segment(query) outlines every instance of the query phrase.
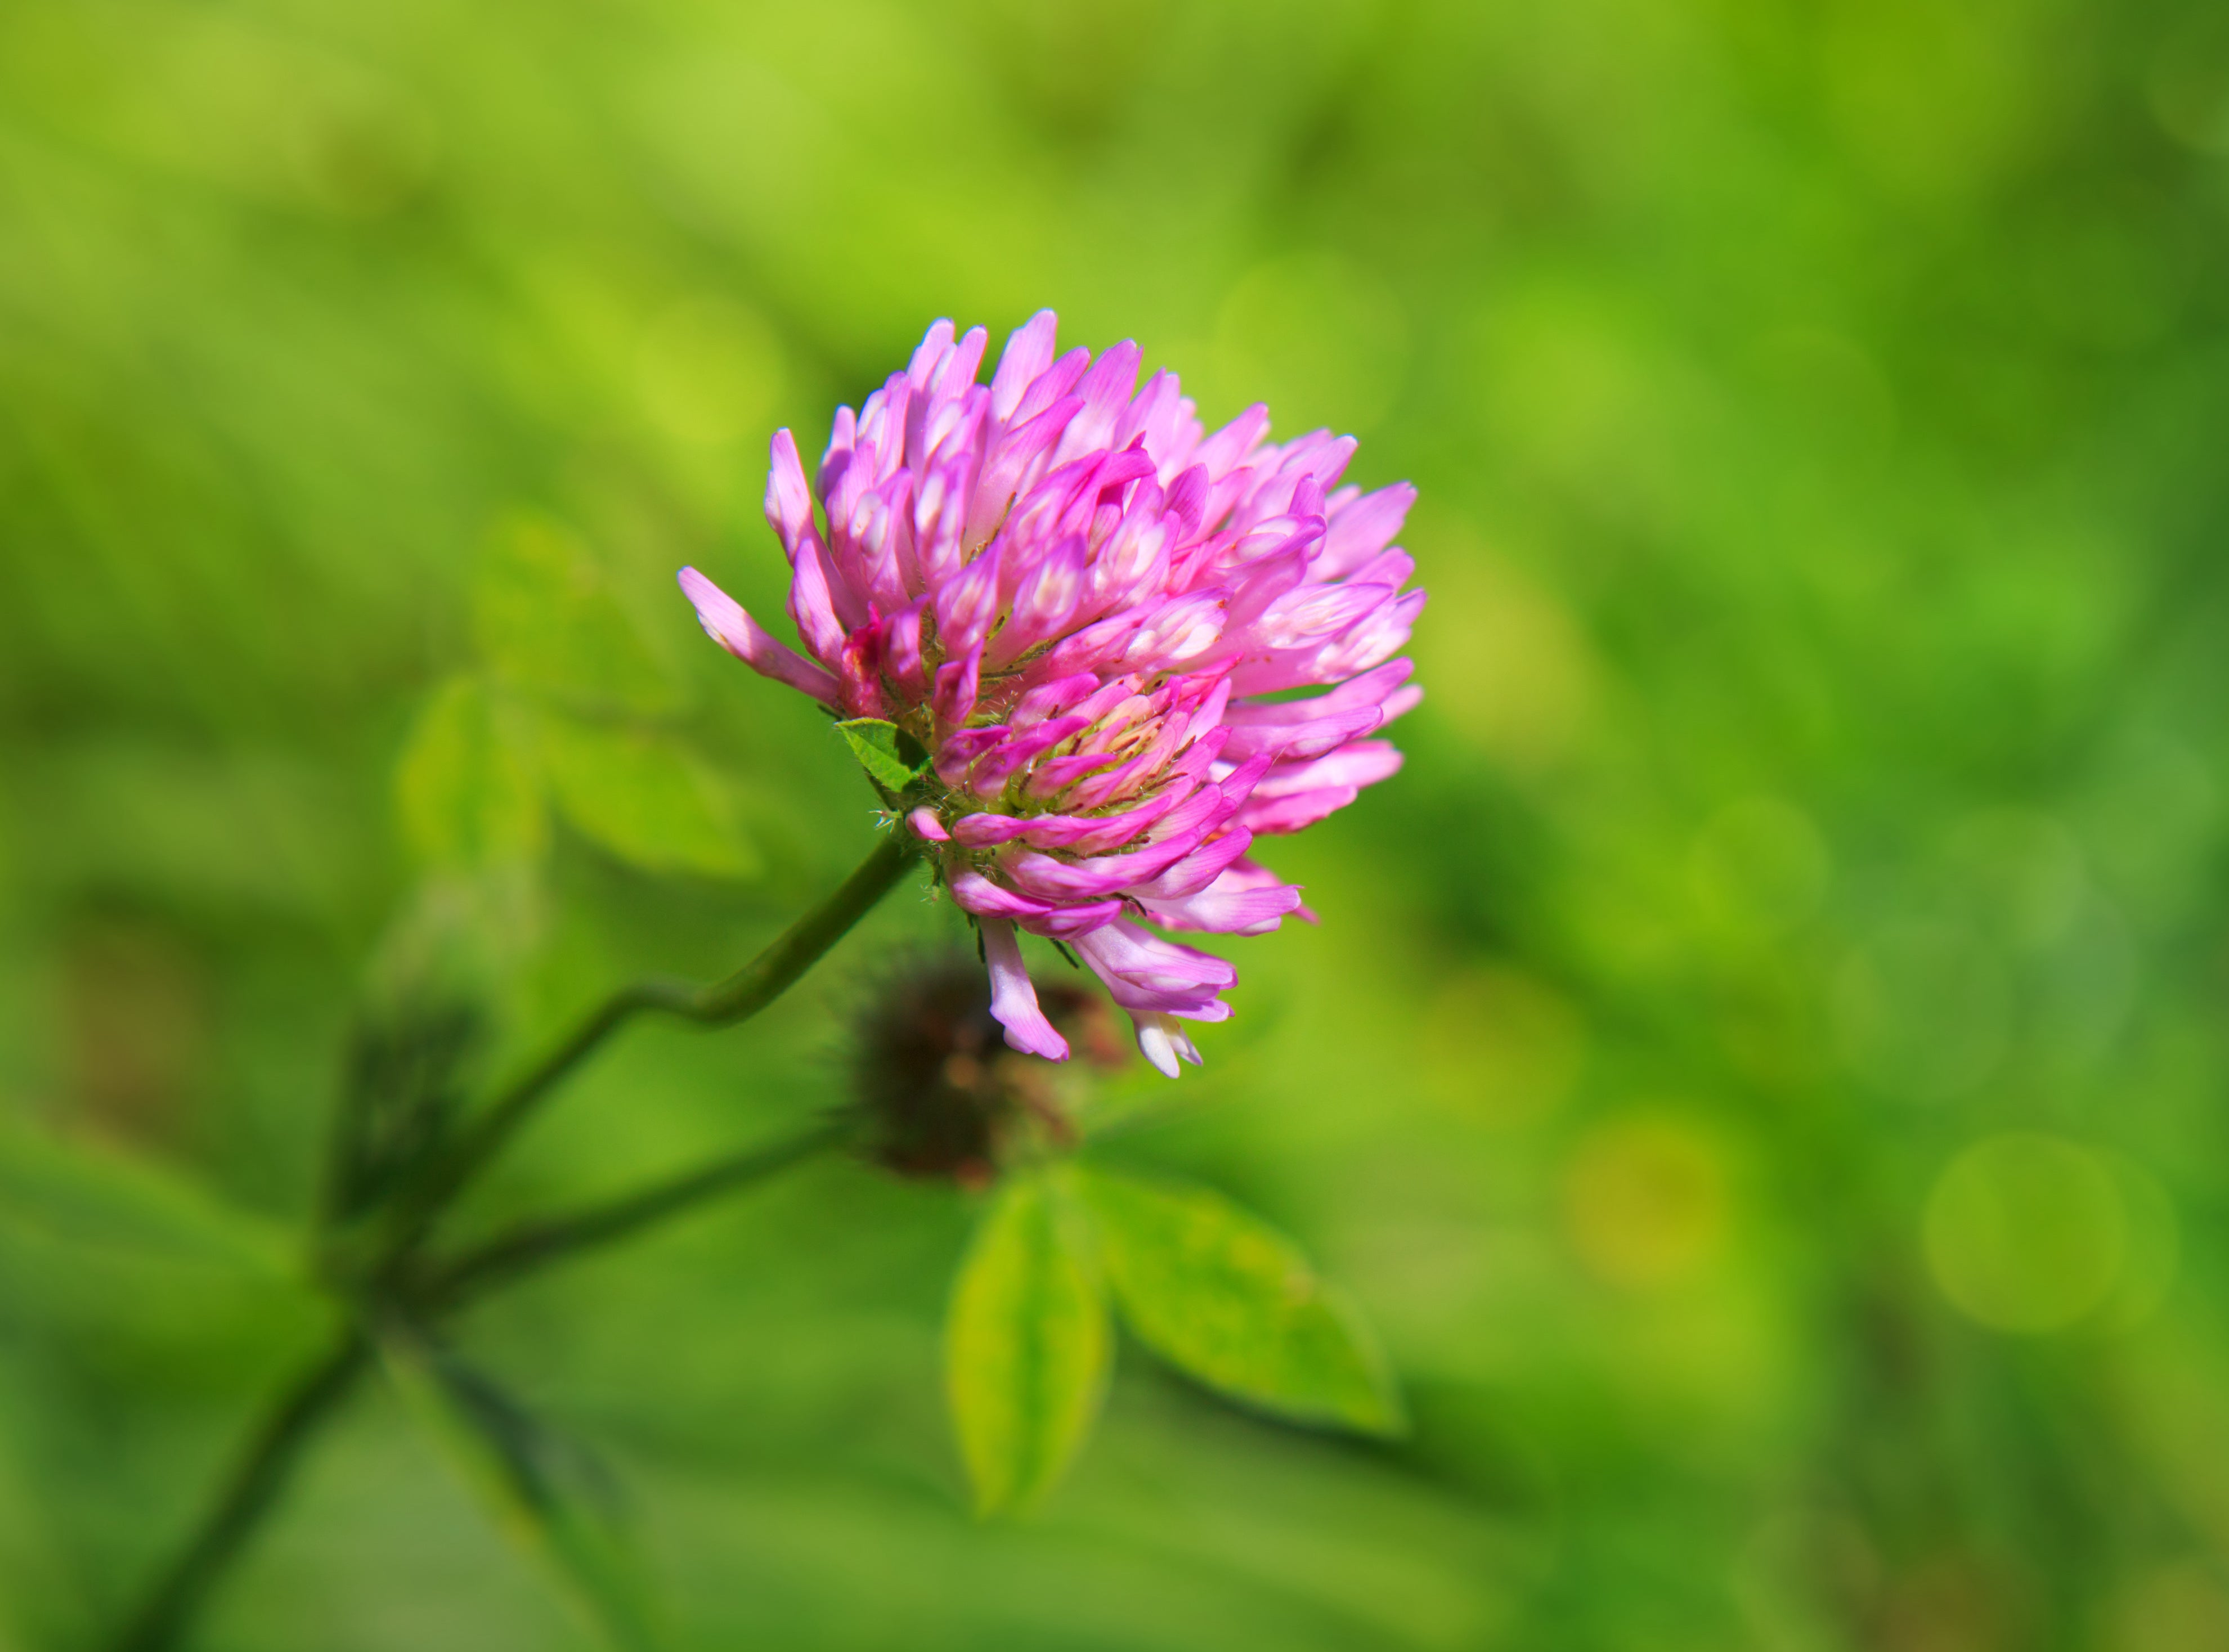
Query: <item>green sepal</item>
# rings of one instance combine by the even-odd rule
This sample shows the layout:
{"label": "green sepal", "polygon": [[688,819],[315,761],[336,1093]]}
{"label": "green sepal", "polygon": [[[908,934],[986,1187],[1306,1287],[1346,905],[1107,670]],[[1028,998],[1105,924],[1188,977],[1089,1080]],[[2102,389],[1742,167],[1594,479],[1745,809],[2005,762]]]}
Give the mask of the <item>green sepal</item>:
{"label": "green sepal", "polygon": [[882,719],[858,718],[839,722],[835,725],[871,779],[886,792],[903,794],[928,767],[929,754],[910,734],[895,723]]}

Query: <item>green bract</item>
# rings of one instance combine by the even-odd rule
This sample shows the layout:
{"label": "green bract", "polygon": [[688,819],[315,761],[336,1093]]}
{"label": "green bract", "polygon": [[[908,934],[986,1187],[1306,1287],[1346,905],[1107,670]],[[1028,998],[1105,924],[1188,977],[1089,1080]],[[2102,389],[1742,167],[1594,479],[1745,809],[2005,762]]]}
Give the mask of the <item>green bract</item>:
{"label": "green bract", "polygon": [[867,773],[882,789],[892,794],[903,794],[920,778],[929,763],[929,755],[911,735],[890,721],[862,717],[840,722],[835,725]]}

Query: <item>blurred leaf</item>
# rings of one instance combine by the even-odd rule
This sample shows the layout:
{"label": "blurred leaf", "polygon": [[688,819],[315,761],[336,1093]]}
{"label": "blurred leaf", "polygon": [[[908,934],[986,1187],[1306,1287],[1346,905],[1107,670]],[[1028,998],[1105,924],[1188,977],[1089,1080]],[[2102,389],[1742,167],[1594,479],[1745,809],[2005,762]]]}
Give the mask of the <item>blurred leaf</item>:
{"label": "blurred leaf", "polygon": [[465,1482],[480,1496],[501,1531],[545,1571],[611,1645],[623,1652],[656,1652],[666,1643],[638,1559],[614,1513],[615,1488],[580,1448],[552,1433],[491,1381],[440,1350],[399,1334],[382,1343],[382,1364],[406,1405],[443,1449]]}
{"label": "blurred leaf", "polygon": [[543,753],[564,813],[583,832],[623,859],[652,870],[742,878],[758,871],[759,858],[738,830],[732,805],[719,779],[704,763],[671,736],[648,730],[605,728],[554,716],[544,725]]}
{"label": "blurred leaf", "polygon": [[167,904],[183,901],[224,915],[252,909],[289,917],[325,917],[346,910],[391,827],[379,812],[364,810],[361,786],[339,781],[333,753],[315,755],[255,744],[218,749],[172,737],[106,734],[9,755],[6,784],[21,800],[37,801],[14,821],[19,878],[26,889],[90,884]]}
{"label": "blurred leaf", "polygon": [[895,723],[876,718],[859,718],[839,722],[836,726],[859,762],[875,781],[890,792],[902,792],[915,780],[928,762],[928,755],[915,739]]}
{"label": "blurred leaf", "polygon": [[680,702],[674,684],[640,631],[611,592],[603,571],[582,545],[561,526],[542,518],[521,515],[495,529],[484,552],[474,597],[475,635],[485,660],[504,680],[565,702],[652,714],[673,710]]}
{"label": "blurred leaf", "polygon": [[504,1003],[525,961],[544,940],[550,919],[548,891],[532,866],[514,863],[469,872],[437,874],[422,881],[380,937],[365,974],[363,991],[366,1014],[395,1017],[414,1013],[429,1001],[468,1002],[491,1007]]}
{"label": "blurred leaf", "polygon": [[1076,1227],[1077,1214],[1055,1186],[1041,1176],[1018,1176],[1007,1181],[984,1217],[955,1284],[946,1329],[947,1393],[980,1514],[1030,1506],[1056,1482],[1090,1430],[1103,1394],[1110,1351],[1105,1307]]}
{"label": "blurred leaf", "polygon": [[[85,1622],[82,1609],[65,1608],[44,1585],[61,1574],[67,1564],[51,1510],[15,1441],[0,1437],[0,1652],[22,1652],[26,1648],[92,1639],[93,1625]],[[9,1372],[0,1371],[0,1415],[21,1416],[27,1398]]]}
{"label": "blurred leaf", "polygon": [[1095,1218],[1103,1264],[1125,1319],[1143,1342],[1188,1374],[1231,1397],[1295,1420],[1393,1435],[1404,1427],[1398,1392],[1368,1328],[1346,1297],[1320,1280],[1290,1240],[1211,1190],[1155,1185],[1122,1175],[1077,1167],[1078,1183]]}
{"label": "blurred leaf", "polygon": [[422,711],[402,756],[397,775],[398,803],[406,837],[419,857],[435,866],[465,869],[535,861],[547,848],[547,820],[534,755],[525,736],[483,678],[461,674],[445,682]]}
{"label": "blurred leaf", "polygon": [[296,1249],[285,1231],[252,1213],[228,1205],[157,1166],[94,1146],[80,1144],[16,1123],[0,1123],[0,1224],[44,1239],[91,1250],[222,1262],[271,1276],[291,1274]]}

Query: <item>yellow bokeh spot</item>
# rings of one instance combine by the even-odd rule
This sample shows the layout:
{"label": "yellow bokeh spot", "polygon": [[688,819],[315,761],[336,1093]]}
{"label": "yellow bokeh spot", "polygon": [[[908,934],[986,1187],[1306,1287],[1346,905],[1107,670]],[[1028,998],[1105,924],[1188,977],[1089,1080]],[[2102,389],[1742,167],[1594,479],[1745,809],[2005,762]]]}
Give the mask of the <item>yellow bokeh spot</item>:
{"label": "yellow bokeh spot", "polygon": [[1718,813],[1701,833],[1690,856],[1691,877],[1698,897],[1717,921],[1735,929],[1770,934],[1796,926],[1815,911],[1827,890],[1832,870],[1831,858],[1819,832],[1805,813],[1779,798],[1761,795],[1743,800]]}
{"label": "yellow bokeh spot", "polygon": [[2038,1132],[1995,1135],[1967,1149],[1942,1173],[1927,1203],[1924,1227],[1927,1258],[1936,1282],[1956,1308],[1982,1325],[2006,1332],[2036,1334],[2066,1328],[2104,1305],[2120,1276],[2129,1248],[2128,1212],[2114,1171],[2100,1155],[2077,1144]]}
{"label": "yellow bokeh spot", "polygon": [[2123,1206],[2126,1238],[2123,1258],[2112,1289],[2097,1316],[2098,1327],[2111,1333],[2130,1332],[2148,1321],[2167,1301],[2179,1270],[2181,1245],[2181,1227],[2174,1201],[2162,1183],[2127,1157],[2116,1154],[2109,1160]]}
{"label": "yellow bokeh spot", "polygon": [[1507,968],[1488,967],[1457,975],[1440,989],[1426,1013],[1420,1045],[1423,1094],[1449,1110],[1471,1121],[1507,1128],[1530,1124],[1550,1114],[1565,1099],[1576,1083],[1584,1057],[1584,1028],[1577,1012],[1564,997],[1529,975]]}
{"label": "yellow bokeh spot", "polygon": [[1724,1243],[1729,1214],[1728,1175],[1718,1146],[1695,1128],[1673,1118],[1642,1116],[1615,1121],[1597,1127],[1582,1141],[1570,1164],[1564,1183],[1564,1217],[1573,1250],[1590,1270],[1608,1282],[1633,1289],[1667,1284],[1691,1275],[1715,1257]]}
{"label": "yellow bokeh spot", "polygon": [[2112,1616],[2111,1632],[2106,1642],[2109,1652],[2215,1652],[2229,1644],[2229,1593],[2200,1564],[2184,1562],[2155,1567],[2140,1575],[2126,1590]]}
{"label": "yellow bokeh spot", "polygon": [[1331,252],[1310,251],[1274,260],[1253,268],[1238,281],[1221,306],[1206,382],[1206,405],[1228,399],[1231,413],[1255,399],[1267,402],[1277,430],[1288,438],[1321,426],[1348,432],[1368,430],[1390,411],[1399,391],[1408,343],[1408,325],[1396,296],[1366,270]]}
{"label": "yellow bokeh spot", "polygon": [[1538,770],[1567,758],[1583,734],[1595,694],[1594,661],[1577,625],[1564,604],[1513,563],[1487,550],[1474,530],[1441,513],[1425,520],[1419,554],[1432,567],[1432,601],[1419,623],[1416,646],[1420,672],[1436,715],[1487,754],[1518,770]]}

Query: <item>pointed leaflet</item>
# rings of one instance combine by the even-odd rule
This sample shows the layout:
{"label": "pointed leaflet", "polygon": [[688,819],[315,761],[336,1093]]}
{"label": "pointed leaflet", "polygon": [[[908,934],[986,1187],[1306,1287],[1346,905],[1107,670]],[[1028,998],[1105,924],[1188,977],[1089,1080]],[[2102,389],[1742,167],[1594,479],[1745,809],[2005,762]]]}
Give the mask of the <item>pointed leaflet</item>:
{"label": "pointed leaflet", "polygon": [[1089,1431],[1102,1397],[1110,1353],[1106,1310],[1082,1243],[1077,1217],[1061,1191],[1043,1175],[1018,1175],[1006,1181],[985,1214],[955,1284],[946,1333],[947,1392],[980,1514],[1030,1506],[1057,1481]]}
{"label": "pointed leaflet", "polygon": [[581,544],[556,522],[522,515],[499,524],[486,543],[474,590],[474,635],[484,659],[502,680],[566,704],[647,714],[672,710],[679,702],[672,680],[632,617],[618,602],[601,569]]}
{"label": "pointed leaflet", "polygon": [[547,845],[547,823],[540,776],[518,708],[505,705],[482,677],[464,673],[445,682],[423,708],[402,754],[396,775],[396,800],[406,839],[423,864],[458,871],[538,861]]}
{"label": "pointed leaflet", "polygon": [[422,1341],[398,1334],[381,1343],[382,1366],[411,1412],[442,1447],[462,1478],[480,1496],[499,1529],[543,1568],[617,1652],[659,1652],[665,1643],[634,1555],[612,1519],[610,1487],[595,1482],[591,1464],[579,1450],[552,1434],[486,1378]]}
{"label": "pointed leaflet", "polygon": [[542,747],[545,763],[564,813],[581,832],[621,858],[650,870],[741,878],[758,871],[758,857],[738,829],[732,802],[723,783],[703,762],[670,736],[646,730],[609,728],[555,714],[543,720]]}
{"label": "pointed leaflet", "polygon": [[857,718],[838,723],[836,727],[870,777],[889,793],[903,793],[928,765],[928,755],[916,741],[895,723],[876,718]]}
{"label": "pointed leaflet", "polygon": [[1259,1219],[1210,1190],[1154,1183],[1078,1167],[1077,1186],[1095,1219],[1100,1258],[1125,1320],[1141,1341],[1189,1375],[1237,1399],[1294,1420],[1392,1435],[1404,1428],[1398,1391],[1364,1321],[1346,1296],[1320,1280],[1291,1242]]}

